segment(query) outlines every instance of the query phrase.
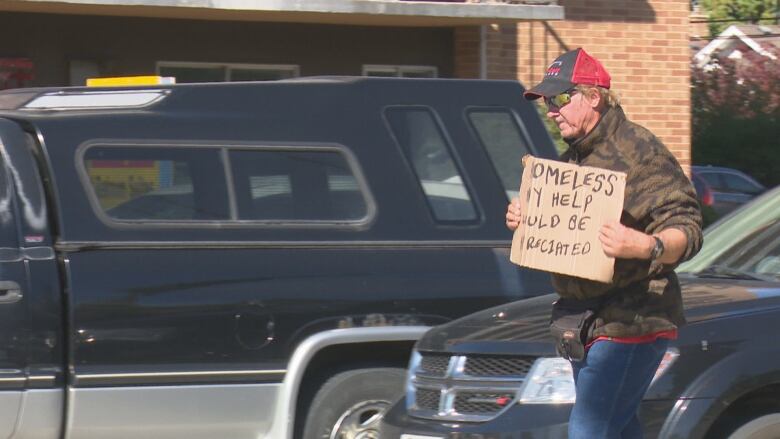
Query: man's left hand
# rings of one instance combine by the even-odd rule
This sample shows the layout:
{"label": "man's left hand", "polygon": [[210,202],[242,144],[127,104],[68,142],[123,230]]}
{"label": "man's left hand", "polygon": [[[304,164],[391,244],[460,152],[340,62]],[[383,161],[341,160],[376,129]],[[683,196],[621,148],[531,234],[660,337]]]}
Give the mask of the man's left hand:
{"label": "man's left hand", "polygon": [[605,254],[610,257],[628,259],[648,259],[655,242],[653,237],[623,225],[616,221],[611,221],[604,224],[600,229],[599,236]]}

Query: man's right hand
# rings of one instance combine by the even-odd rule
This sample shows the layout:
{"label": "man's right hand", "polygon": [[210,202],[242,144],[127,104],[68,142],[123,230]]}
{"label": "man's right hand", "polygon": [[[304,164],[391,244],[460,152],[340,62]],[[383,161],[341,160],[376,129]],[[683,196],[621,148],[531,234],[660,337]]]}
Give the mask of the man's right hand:
{"label": "man's right hand", "polygon": [[520,223],[521,218],[520,203],[519,198],[512,198],[512,199],[507,208],[506,217],[506,225],[508,229],[512,231],[516,230]]}

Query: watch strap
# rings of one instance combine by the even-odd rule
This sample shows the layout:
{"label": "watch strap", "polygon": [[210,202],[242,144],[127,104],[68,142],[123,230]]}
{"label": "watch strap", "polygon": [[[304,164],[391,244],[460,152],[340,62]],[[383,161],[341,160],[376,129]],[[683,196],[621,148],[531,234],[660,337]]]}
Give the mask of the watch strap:
{"label": "watch strap", "polygon": [[664,251],[664,246],[663,242],[659,237],[655,236],[653,236],[654,240],[655,240],[655,244],[651,251],[650,256],[650,260],[655,260],[661,257]]}

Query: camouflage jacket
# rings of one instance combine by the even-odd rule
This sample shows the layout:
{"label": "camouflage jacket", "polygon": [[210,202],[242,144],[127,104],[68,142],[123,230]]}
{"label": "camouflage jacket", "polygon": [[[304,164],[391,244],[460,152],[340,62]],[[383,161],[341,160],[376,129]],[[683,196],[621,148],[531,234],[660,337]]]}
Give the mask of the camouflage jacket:
{"label": "camouflage jacket", "polygon": [[[621,218],[621,224],[649,234],[656,233],[668,228],[676,228],[684,232],[688,242],[686,250],[678,263],[691,258],[699,251],[702,241],[700,210],[693,186],[670,151],[648,130],[628,120],[620,106],[607,111],[593,130],[582,138],[570,143],[569,148],[560,158],[564,161],[627,173],[624,207]],[[552,274],[554,288],[561,297],[580,299],[593,299],[597,297],[608,297],[598,315],[593,336],[633,337],[676,328],[685,323],[679,282],[673,270],[676,265],[666,265],[641,259],[616,259],[612,285],[569,276]]]}

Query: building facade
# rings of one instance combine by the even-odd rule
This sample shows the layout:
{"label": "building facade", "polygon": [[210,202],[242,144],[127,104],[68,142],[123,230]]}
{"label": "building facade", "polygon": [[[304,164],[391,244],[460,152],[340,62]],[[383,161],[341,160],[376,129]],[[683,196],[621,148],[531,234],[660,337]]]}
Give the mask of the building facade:
{"label": "building facade", "polygon": [[515,79],[529,86],[541,78],[548,62],[566,50],[583,47],[606,64],[629,116],[657,134],[684,165],[690,164],[690,117],[688,21],[690,2],[679,0],[470,0],[466,1],[340,0],[276,1],[191,0],[0,0],[0,87],[82,85],[87,77],[156,74],[176,77],[177,82],[256,80],[319,75],[359,75]]}
{"label": "building facade", "polygon": [[[619,93],[625,111],[631,119],[653,131],[675,155],[686,169],[690,164],[691,129],[690,124],[690,53],[689,26],[690,2],[674,0],[622,1],[602,0],[562,0],[557,3],[565,9],[565,19],[552,21],[525,21],[517,24],[488,26],[488,77],[518,79],[524,84],[532,84],[541,79],[548,63],[561,53],[581,46],[604,63],[612,78],[612,87]],[[477,76],[474,62],[463,61],[476,58],[473,48],[479,37],[479,29],[462,27],[457,34],[456,75],[472,77]]]}

